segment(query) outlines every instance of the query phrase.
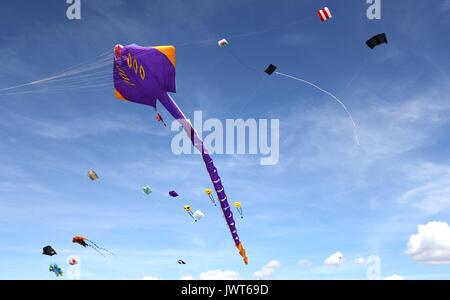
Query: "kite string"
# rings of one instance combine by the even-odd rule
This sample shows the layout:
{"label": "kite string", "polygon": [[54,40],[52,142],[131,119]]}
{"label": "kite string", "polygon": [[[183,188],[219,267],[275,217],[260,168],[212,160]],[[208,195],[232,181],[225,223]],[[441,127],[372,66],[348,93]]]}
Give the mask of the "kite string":
{"label": "kite string", "polygon": [[363,69],[367,66],[368,62],[368,57],[366,57],[361,64],[359,68],[356,69],[353,75],[346,85],[344,87],[340,93],[343,94],[347,91],[347,90],[353,83],[359,75]]}
{"label": "kite string", "polygon": [[[31,84],[37,84],[55,81],[57,80],[70,79],[82,76],[86,76],[90,76],[93,73],[89,73],[88,72],[95,71],[103,69],[102,68],[110,65],[110,61],[108,58],[108,61],[97,62],[90,64],[92,65],[87,65],[82,68],[75,69],[67,72],[62,73],[58,75],[54,75],[38,80],[28,83]],[[88,73],[87,75],[84,73]]]}
{"label": "kite string", "polygon": [[[105,66],[109,66],[112,58],[111,55],[111,50],[108,50],[94,58],[94,61],[84,62],[68,68],[55,74],[38,80],[14,86],[3,88],[0,89],[0,95],[12,95],[26,93],[33,93],[30,90],[26,91],[10,93],[4,93],[4,92],[30,86],[41,84],[59,83],[60,84],[67,83],[71,80],[78,79],[82,80],[92,76],[96,79],[100,79],[90,74],[84,75],[82,74],[90,71],[99,69]],[[241,34],[231,35],[228,37],[234,39],[246,37],[267,32],[278,30],[285,28],[291,27],[297,24],[307,21],[312,18],[302,18],[304,19],[297,20],[293,22],[269,28]],[[247,63],[229,49],[228,51],[231,55],[247,68],[253,71],[257,71],[252,67],[247,64]],[[204,40],[179,44],[177,46],[183,46],[207,43],[217,40],[212,38]],[[81,84],[86,82],[75,82],[73,84],[79,83]],[[41,91],[37,87],[36,92]],[[144,51],[141,55],[145,55]]]}
{"label": "kite string", "polygon": [[98,84],[102,84],[103,86],[110,85],[110,75],[105,74],[84,78],[66,79],[65,81],[55,82],[49,82],[41,83],[41,85],[34,85],[26,84],[21,86],[23,87],[27,86],[32,88],[30,89],[12,89],[0,90],[0,95],[10,95],[23,94],[43,91],[62,90],[74,88],[78,88],[81,89],[89,87],[94,87]]}
{"label": "kite string", "polygon": [[34,93],[51,92],[63,91],[72,90],[80,90],[96,88],[110,86],[113,84],[111,82],[99,83],[101,82],[98,83],[93,83],[89,84],[87,83],[84,85],[74,85],[62,87],[56,87],[39,89],[13,92],[1,93],[0,92],[0,96],[15,95],[30,94]]}
{"label": "kite string", "polygon": [[275,74],[289,78],[298,81],[302,82],[311,86],[328,95],[331,97],[341,105],[346,112],[353,125],[354,129],[354,132],[355,140],[358,146],[360,146],[359,138],[357,134],[357,126],[351,114],[344,103],[337,97],[333,94],[316,85],[315,84],[303,79],[279,72],[276,71]]}
{"label": "kite string", "polygon": [[[308,21],[312,19],[312,17],[307,17],[309,18],[304,18],[289,23],[264,29],[249,32],[245,33],[230,35],[228,35],[227,39],[235,39],[247,37],[267,32],[274,31],[291,27],[298,24]],[[188,46],[192,45],[201,44],[205,44],[211,42],[217,41],[217,38],[209,38],[211,39],[207,39],[196,41],[188,42],[177,44],[175,45],[178,47]]]}
{"label": "kite string", "polygon": [[[19,89],[20,92],[26,91],[27,92],[34,91],[38,91],[42,89],[50,90],[57,89],[72,87],[78,87],[82,88],[88,85],[111,82],[111,75],[107,73],[103,74],[97,73],[99,74],[92,74],[92,76],[86,75],[85,77],[69,78],[63,79],[59,79],[52,81],[42,83],[37,86],[31,86],[26,89]],[[17,92],[17,91],[7,91],[0,94],[9,94]]]}
{"label": "kite string", "polygon": [[211,194],[209,195],[208,195],[211,201],[214,205],[215,206],[217,206],[216,202],[213,195]]}
{"label": "kite string", "polygon": [[105,255],[98,250],[100,249],[97,249],[97,248],[93,246],[88,244],[88,248],[89,247],[93,249],[98,252],[98,253],[104,257]]}
{"label": "kite string", "polygon": [[254,98],[257,94],[263,84],[265,78],[261,76],[260,79],[257,84],[255,88],[249,96],[246,102],[242,105],[240,110],[239,111],[237,115],[240,115],[245,109],[253,100]]}
{"label": "kite string", "polygon": [[[50,76],[37,80],[22,84],[4,88],[0,89],[0,92],[4,92],[24,87],[29,86],[46,83],[50,83],[59,80],[69,79],[73,79],[78,77],[83,78],[83,72],[84,73],[95,70],[98,70],[110,64],[111,57],[104,57],[107,54],[103,53],[95,58],[98,60],[91,62],[87,62],[76,65]],[[84,76],[92,76],[90,73]],[[98,59],[97,58],[102,57],[104,58]]]}
{"label": "kite string", "polygon": [[111,254],[111,255],[115,255],[113,253],[106,249],[99,246],[94,242],[88,239],[87,240],[87,241],[94,245],[97,249],[106,251],[107,252]]}
{"label": "kite string", "polygon": [[235,58],[238,62],[251,71],[256,72],[256,73],[260,71],[257,70],[253,67],[246,63],[245,60],[244,60],[228,48],[225,48],[228,53]]}
{"label": "kite string", "polygon": [[[49,82],[58,79],[63,79],[70,76],[74,75],[78,75],[92,70],[93,69],[100,68],[105,65],[109,65],[112,58],[111,55],[111,50],[108,50],[104,52],[96,57],[94,62],[85,62],[68,68],[55,74],[45,78],[22,84],[5,88],[0,89],[0,92],[3,92],[37,84]],[[304,18],[299,20],[289,23],[265,29],[240,34],[232,35],[228,38],[234,38],[234,39],[246,37],[263,33],[282,29],[291,27],[300,23],[310,20],[312,18]],[[189,42],[178,44],[178,46],[185,46],[197,44],[202,44],[211,42],[217,40],[212,38],[199,41]],[[229,50],[229,53],[242,63],[248,68],[255,71],[253,68],[246,64],[243,60]],[[1,96],[6,94],[0,94]]]}
{"label": "kite string", "polygon": [[80,72],[80,70],[85,70],[82,68],[89,68],[91,63],[94,67],[97,62],[99,64],[111,59],[112,57],[110,56],[111,51],[109,49],[108,51],[101,54],[97,56],[93,59],[89,61],[77,64],[54,74],[46,78],[43,79],[45,79],[53,77],[58,77],[66,75],[76,71]]}
{"label": "kite string", "polygon": [[[38,80],[14,86],[3,88],[0,89],[0,95],[10,95],[21,94],[24,92],[14,93],[3,93],[5,92],[18,89],[29,86],[35,86],[33,85],[56,83],[63,84],[65,80],[78,79],[82,80],[91,76],[95,77],[90,74],[84,75],[82,74],[94,70],[110,65],[111,55],[111,50],[108,50],[97,56],[91,61],[78,64],[68,68],[55,74]],[[281,29],[291,27],[297,24],[307,21],[312,18],[304,18],[293,22],[269,28],[241,34],[231,35],[230,38],[236,39]],[[247,64],[247,63],[229,49],[228,51],[231,55],[247,68],[253,71],[257,71],[252,67]],[[177,46],[183,46],[207,43],[217,40],[212,38],[204,40],[179,44]],[[85,82],[73,82],[73,84],[80,83],[80,84]],[[23,93],[32,93],[32,91],[26,91]],[[36,91],[40,91],[38,87]]]}

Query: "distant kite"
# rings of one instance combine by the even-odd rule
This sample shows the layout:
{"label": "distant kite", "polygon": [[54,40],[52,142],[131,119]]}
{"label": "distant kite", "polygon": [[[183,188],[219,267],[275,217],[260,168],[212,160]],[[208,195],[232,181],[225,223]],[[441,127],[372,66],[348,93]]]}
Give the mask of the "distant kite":
{"label": "distant kite", "polygon": [[161,114],[159,113],[157,113],[156,117],[155,117],[157,121],[162,123],[164,126],[165,127],[167,127],[167,125],[164,120]]}
{"label": "distant kite", "polygon": [[221,47],[227,46],[229,44],[227,40],[224,38],[225,39],[220,39],[222,40],[218,41],[218,45]]}
{"label": "distant kite", "polygon": [[184,205],[183,208],[188,215],[196,222],[197,222],[197,221],[193,215],[192,208],[190,205]]}
{"label": "distant kite", "polygon": [[169,192],[169,195],[172,197],[178,197],[179,196],[177,192],[172,190],[172,191]]}
{"label": "distant kite", "polygon": [[54,273],[57,277],[61,277],[63,276],[63,272],[61,268],[56,264],[53,264],[49,265],[49,271]]}
{"label": "distant kite", "polygon": [[239,214],[241,217],[242,218],[243,218],[243,214],[242,205],[240,202],[234,202],[233,204],[237,210]]}
{"label": "distant kite", "polygon": [[271,75],[276,71],[277,67],[275,65],[271,64],[264,70],[266,71],[263,71],[269,75]]}
{"label": "distant kite", "polygon": [[152,191],[151,187],[147,185],[148,186],[144,186],[142,189],[142,192],[147,195],[151,194],[152,192]]}
{"label": "distant kite", "polygon": [[88,177],[93,181],[97,180],[99,178],[95,171],[91,169],[91,170],[88,171]]}
{"label": "distant kite", "polygon": [[205,216],[200,210],[196,210],[193,214],[194,219],[196,222],[200,220]]}
{"label": "distant kite", "polygon": [[328,20],[332,18],[332,15],[330,9],[328,7],[324,7],[324,8],[319,10],[318,12],[318,16],[319,16],[321,21],[323,22]]}
{"label": "distant kite", "polygon": [[81,236],[74,236],[72,240],[72,242],[80,245],[86,248],[87,247],[89,247],[95,250],[100,254],[103,256],[105,255],[99,250],[103,250],[111,254],[112,254],[110,251],[104,248],[98,246],[97,244],[90,240],[85,237]]}
{"label": "distant kite", "polygon": [[69,265],[73,266],[78,264],[78,260],[75,256],[71,256],[70,258],[69,256],[68,263]]}
{"label": "distant kite", "polygon": [[43,253],[41,254],[45,255],[52,256],[57,254],[57,252],[49,245],[44,247],[43,248]]}
{"label": "distant kite", "polygon": [[381,34],[376,35],[371,38],[370,39],[366,41],[367,46],[372,49],[376,48],[375,47],[384,43],[388,44],[387,38],[385,33],[381,33]]}
{"label": "distant kite", "polygon": [[204,190],[205,193],[209,198],[214,205],[214,206],[218,206],[217,205],[212,191],[213,190],[208,188]]}

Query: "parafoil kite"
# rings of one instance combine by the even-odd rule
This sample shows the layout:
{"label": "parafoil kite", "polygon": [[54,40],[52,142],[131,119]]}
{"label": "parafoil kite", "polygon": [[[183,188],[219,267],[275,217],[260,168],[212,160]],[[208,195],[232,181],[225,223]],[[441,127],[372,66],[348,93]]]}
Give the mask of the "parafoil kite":
{"label": "parafoil kite", "polygon": [[193,145],[201,154],[205,165],[218,197],[225,218],[234,242],[245,263],[248,264],[248,258],[238,235],[234,218],[217,169],[210,155],[188,119],[167,92],[176,92],[175,77],[175,70],[176,66],[174,46],[144,47],[133,45],[124,46],[120,45],[115,45],[114,52],[113,76],[114,80],[115,96],[120,99],[142,104],[150,106],[156,109],[157,99],[161,103],[172,116],[181,124],[188,135]]}
{"label": "parafoil kite", "polygon": [[61,277],[63,276],[63,272],[61,268],[56,264],[50,264],[49,267],[49,271],[54,273],[57,277]]}
{"label": "parafoil kite", "polygon": [[240,202],[234,202],[233,204],[237,210],[241,217],[242,219],[243,217],[243,213],[242,206]]}
{"label": "parafoil kite", "polygon": [[43,248],[43,253],[41,254],[45,255],[52,256],[57,254],[57,252],[49,245],[44,247]]}
{"label": "parafoil kite", "polygon": [[381,34],[376,35],[371,38],[370,39],[366,41],[367,46],[372,49],[376,48],[375,47],[384,43],[388,44],[387,38],[385,33],[381,33]]}
{"label": "parafoil kite", "polygon": [[151,194],[152,192],[152,191],[151,187],[147,185],[148,186],[144,186],[142,189],[142,192],[147,195]]}
{"label": "parafoil kite", "polygon": [[97,180],[99,178],[95,171],[91,169],[91,170],[88,171],[88,177],[93,181]]}
{"label": "parafoil kite", "polygon": [[112,254],[110,251],[104,248],[100,247],[95,243],[87,238],[82,236],[74,236],[72,240],[72,242],[80,245],[86,248],[87,247],[89,247],[95,250],[100,254],[103,256],[105,255],[99,250],[102,250]]}
{"label": "parafoil kite", "polygon": [[186,262],[180,259],[178,260],[178,264],[185,265],[186,263]]}
{"label": "parafoil kite", "polygon": [[212,189],[210,189],[208,188],[204,190],[205,193],[209,198],[214,205],[214,206],[218,206],[217,205],[215,201],[214,195],[213,194]]}

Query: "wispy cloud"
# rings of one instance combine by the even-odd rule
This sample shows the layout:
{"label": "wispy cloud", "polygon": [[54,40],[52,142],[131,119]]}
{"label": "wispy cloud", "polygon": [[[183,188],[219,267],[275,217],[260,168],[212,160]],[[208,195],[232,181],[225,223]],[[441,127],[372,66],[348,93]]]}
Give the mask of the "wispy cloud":
{"label": "wispy cloud", "polygon": [[450,0],[444,0],[444,1],[441,6],[441,9],[445,12],[449,11],[450,9]]}
{"label": "wispy cloud", "polygon": [[446,210],[450,207],[450,166],[430,163],[420,163],[413,165],[409,165],[404,168],[404,172],[409,178],[413,187],[402,194],[398,200],[400,204],[404,206],[406,205],[413,208],[418,212],[426,216],[431,216]]}
{"label": "wispy cloud", "polygon": [[78,117],[73,119],[69,116],[55,120],[42,120],[7,110],[3,108],[9,116],[10,120],[4,118],[2,122],[4,126],[11,126],[8,124],[21,124],[21,127],[29,129],[36,135],[53,139],[70,140],[90,136],[102,135],[113,132],[130,132],[134,133],[158,135],[160,136],[167,135],[167,131],[152,131],[147,124],[138,118],[120,115],[104,114],[100,117],[96,116],[86,117]]}

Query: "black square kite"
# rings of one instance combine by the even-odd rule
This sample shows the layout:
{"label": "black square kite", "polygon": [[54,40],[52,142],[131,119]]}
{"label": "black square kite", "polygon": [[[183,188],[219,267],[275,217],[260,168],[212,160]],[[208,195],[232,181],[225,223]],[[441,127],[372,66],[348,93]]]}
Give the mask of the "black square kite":
{"label": "black square kite", "polygon": [[269,75],[271,75],[276,71],[277,67],[275,65],[271,64],[265,69],[267,70],[263,71]]}

